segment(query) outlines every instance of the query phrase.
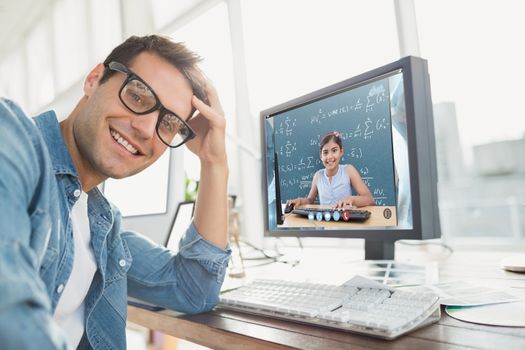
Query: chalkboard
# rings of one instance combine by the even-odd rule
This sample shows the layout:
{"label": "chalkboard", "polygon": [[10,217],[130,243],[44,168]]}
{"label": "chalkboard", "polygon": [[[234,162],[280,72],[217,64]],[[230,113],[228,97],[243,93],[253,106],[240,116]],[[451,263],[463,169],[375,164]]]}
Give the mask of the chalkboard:
{"label": "chalkboard", "polygon": [[282,202],[294,198],[307,196],[310,190],[313,177],[316,171],[323,168],[320,158],[319,143],[323,136],[330,131],[339,131],[345,152],[339,164],[352,164],[360,173],[362,178],[369,188],[377,205],[396,206],[393,155],[388,77],[352,89],[336,93],[332,95],[287,111],[272,116],[274,148],[278,163],[281,198]]}

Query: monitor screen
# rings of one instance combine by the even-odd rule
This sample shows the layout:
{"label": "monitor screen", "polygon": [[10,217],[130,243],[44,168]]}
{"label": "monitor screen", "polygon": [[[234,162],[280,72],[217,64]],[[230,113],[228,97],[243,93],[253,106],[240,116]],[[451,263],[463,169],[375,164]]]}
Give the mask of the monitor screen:
{"label": "monitor screen", "polygon": [[193,216],[195,201],[186,201],[179,203],[166,240],[165,246],[169,249],[177,252],[179,249],[178,245],[181,238],[188,228],[192,220]]}
{"label": "monitor screen", "polygon": [[407,57],[398,61],[276,106],[261,112],[263,150],[265,155],[264,178],[266,234],[272,236],[305,236],[370,238],[378,240],[394,240],[404,238],[418,239],[439,237],[439,221],[437,217],[437,186],[432,109],[426,60],[414,57]]}

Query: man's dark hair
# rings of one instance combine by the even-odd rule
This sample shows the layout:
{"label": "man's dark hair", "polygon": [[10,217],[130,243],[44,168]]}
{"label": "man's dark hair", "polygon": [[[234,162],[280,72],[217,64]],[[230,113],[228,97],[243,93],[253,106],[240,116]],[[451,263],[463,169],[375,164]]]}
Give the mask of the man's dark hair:
{"label": "man's dark hair", "polygon": [[204,87],[195,77],[195,72],[200,69],[196,66],[202,59],[199,55],[191,51],[182,43],[174,42],[167,37],[156,35],[149,35],[145,36],[131,36],[121,44],[114,48],[104,61],[105,70],[99,82],[101,84],[107,81],[116,72],[108,68],[110,62],[115,61],[128,66],[132,64],[134,60],[140,53],[145,52],[156,54],[173,65],[184,74],[190,83],[194,94],[205,103],[209,104],[207,96]]}
{"label": "man's dark hair", "polygon": [[321,140],[319,145],[320,149],[320,152],[322,152],[322,148],[328,143],[331,141],[333,141],[341,148],[339,149],[343,149],[341,137],[339,132],[335,131],[331,131],[333,132],[328,132]]}

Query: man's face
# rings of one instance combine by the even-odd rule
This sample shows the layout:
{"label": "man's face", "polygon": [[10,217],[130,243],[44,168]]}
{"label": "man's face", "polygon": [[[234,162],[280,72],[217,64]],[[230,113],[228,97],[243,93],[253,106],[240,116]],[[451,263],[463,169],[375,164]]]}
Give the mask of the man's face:
{"label": "man's face", "polygon": [[[96,84],[92,87],[85,87],[85,93],[88,98],[74,121],[73,128],[75,143],[78,149],[83,167],[90,170],[96,176],[119,178],[130,176],[139,172],[147,167],[157,160],[167,148],[158,137],[155,130],[159,111],[155,111],[145,115],[136,115],[124,106],[119,98],[119,91],[127,75],[120,72],[116,72],[102,85]],[[191,98],[193,94],[190,84],[181,72],[171,64],[158,56],[150,53],[140,53],[128,67],[132,71],[145,81],[154,91],[162,104],[167,108],[186,120],[191,112]]]}

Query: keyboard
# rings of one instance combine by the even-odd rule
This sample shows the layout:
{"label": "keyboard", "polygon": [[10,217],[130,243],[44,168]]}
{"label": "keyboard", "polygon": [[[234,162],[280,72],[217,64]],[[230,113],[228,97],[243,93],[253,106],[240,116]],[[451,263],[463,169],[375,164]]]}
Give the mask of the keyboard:
{"label": "keyboard", "polygon": [[309,220],[324,221],[322,220],[329,221],[331,220],[336,221],[365,221],[371,216],[371,212],[366,210],[352,209],[331,209],[309,208],[300,208],[298,209],[293,209],[292,213],[308,217]]}
{"label": "keyboard", "polygon": [[[417,293],[392,289],[357,275],[357,282],[353,279],[341,286],[266,279],[259,279],[237,289],[222,293],[217,308],[232,310],[284,319],[368,335],[385,339],[393,339],[401,335],[439,320],[440,316],[440,305],[438,296],[432,293]],[[378,286],[370,289],[370,284],[374,284]]]}

